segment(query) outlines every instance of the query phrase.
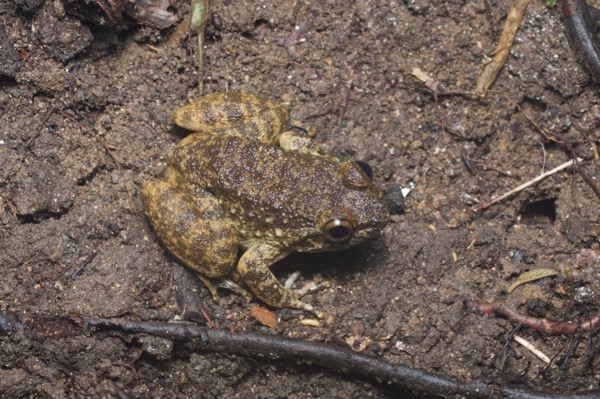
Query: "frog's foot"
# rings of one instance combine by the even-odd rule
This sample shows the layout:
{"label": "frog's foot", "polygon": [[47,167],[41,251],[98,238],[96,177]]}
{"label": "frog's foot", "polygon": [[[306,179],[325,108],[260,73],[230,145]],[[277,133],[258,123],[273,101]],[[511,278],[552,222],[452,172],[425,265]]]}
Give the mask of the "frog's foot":
{"label": "frog's foot", "polygon": [[302,275],[298,271],[291,274],[285,282],[284,285],[285,288],[294,292],[299,299],[306,295],[312,293],[319,291],[323,289],[331,287],[331,281],[326,280],[319,282],[311,282],[307,284],[303,287],[299,289],[292,290],[292,286],[298,279]]}
{"label": "frog's foot", "polygon": [[213,283],[210,279],[198,273],[195,273],[196,277],[204,284],[209,291],[215,303],[219,303],[220,299],[220,297],[217,292],[217,289]]}
{"label": "frog's foot", "polygon": [[251,294],[247,291],[234,282],[230,280],[225,278],[215,279],[211,280],[200,274],[196,274],[197,278],[205,285],[211,294],[212,298],[215,303],[219,303],[221,297],[218,295],[217,288],[221,288],[229,290],[234,292],[244,297],[247,301],[251,301],[253,298]]}
{"label": "frog's foot", "polygon": [[292,131],[287,131],[282,133],[279,137],[279,143],[280,147],[286,150],[291,151],[295,151],[320,156],[324,156],[324,154],[320,147],[311,137]]}
{"label": "frog's foot", "polygon": [[217,286],[234,292],[242,296],[249,302],[253,300],[253,296],[249,292],[233,281],[225,278],[221,278],[217,283]]}
{"label": "frog's foot", "polygon": [[299,299],[308,294],[327,288],[331,287],[331,282],[327,280],[319,282],[311,282],[299,289],[292,289],[293,284],[296,282],[301,275],[300,272],[295,272],[290,275],[284,284],[285,289],[293,292],[298,299],[292,300],[293,304],[289,306],[304,310],[311,313],[320,319],[324,317],[323,313],[314,308],[312,305],[300,301]]}
{"label": "frog's foot", "polygon": [[300,129],[305,131],[309,137],[313,138],[316,137],[316,128],[314,127],[309,127],[304,123],[300,121],[292,119],[291,121],[290,119],[290,126],[292,126]]}
{"label": "frog's foot", "polygon": [[323,156],[323,153],[318,144],[314,142],[314,140],[308,136],[292,131],[287,131],[282,133],[279,137],[279,143],[280,147],[286,150],[291,151],[296,151],[310,154]]}
{"label": "frog's foot", "polygon": [[299,309],[303,310],[312,314],[319,319],[323,319],[324,318],[324,314],[316,309],[315,307],[307,303],[303,302],[299,300],[291,300],[287,306],[287,307]]}

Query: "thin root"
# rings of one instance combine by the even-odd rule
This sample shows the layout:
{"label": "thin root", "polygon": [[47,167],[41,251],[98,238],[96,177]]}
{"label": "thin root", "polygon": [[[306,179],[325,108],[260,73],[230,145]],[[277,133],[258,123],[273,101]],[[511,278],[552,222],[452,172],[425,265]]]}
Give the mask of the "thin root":
{"label": "thin root", "polygon": [[511,320],[519,323],[527,327],[551,334],[571,334],[592,331],[600,326],[600,313],[597,313],[587,320],[575,323],[571,322],[560,322],[524,315],[511,308],[503,301],[498,300],[490,303],[486,303],[472,302],[467,305],[470,311],[488,315],[493,313],[504,316]]}

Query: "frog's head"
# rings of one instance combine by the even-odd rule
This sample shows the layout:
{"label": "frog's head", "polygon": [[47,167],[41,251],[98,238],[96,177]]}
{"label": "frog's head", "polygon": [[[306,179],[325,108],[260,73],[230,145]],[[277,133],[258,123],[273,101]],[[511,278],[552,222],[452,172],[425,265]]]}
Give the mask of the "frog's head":
{"label": "frog's head", "polygon": [[338,194],[329,207],[323,211],[318,219],[315,234],[312,238],[313,243],[318,240],[320,244],[306,250],[310,252],[336,250],[354,246],[375,235],[389,223],[390,215],[387,203],[381,191],[372,184],[372,170],[366,162],[342,162],[340,168],[342,180],[342,187]]}

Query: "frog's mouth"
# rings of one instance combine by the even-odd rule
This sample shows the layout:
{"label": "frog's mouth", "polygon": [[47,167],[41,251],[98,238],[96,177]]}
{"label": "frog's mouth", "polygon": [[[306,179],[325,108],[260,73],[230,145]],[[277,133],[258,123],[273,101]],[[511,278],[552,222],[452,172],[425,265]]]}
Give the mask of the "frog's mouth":
{"label": "frog's mouth", "polygon": [[355,234],[352,234],[347,240],[341,241],[331,241],[322,233],[316,232],[303,240],[294,245],[296,252],[314,253],[334,251],[346,249],[358,245],[372,237],[376,237],[387,222],[374,226],[358,228]]}

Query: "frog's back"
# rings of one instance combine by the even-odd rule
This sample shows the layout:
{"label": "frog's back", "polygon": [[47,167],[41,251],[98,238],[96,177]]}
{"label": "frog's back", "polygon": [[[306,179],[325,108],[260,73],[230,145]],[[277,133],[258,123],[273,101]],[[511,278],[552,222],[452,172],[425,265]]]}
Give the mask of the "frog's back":
{"label": "frog's back", "polygon": [[187,176],[191,183],[207,190],[214,194],[232,213],[241,212],[249,213],[258,219],[266,217],[283,219],[292,218],[298,223],[313,225],[315,220],[323,209],[327,208],[341,185],[339,162],[334,159],[291,151],[287,151],[275,146],[267,146],[255,141],[241,137],[204,133],[196,133],[185,138],[169,153],[169,164],[177,170],[180,176]]}

